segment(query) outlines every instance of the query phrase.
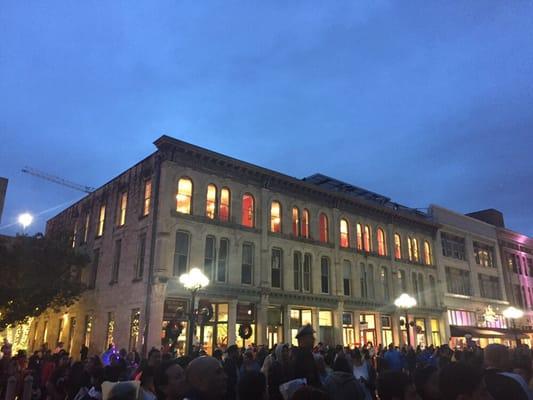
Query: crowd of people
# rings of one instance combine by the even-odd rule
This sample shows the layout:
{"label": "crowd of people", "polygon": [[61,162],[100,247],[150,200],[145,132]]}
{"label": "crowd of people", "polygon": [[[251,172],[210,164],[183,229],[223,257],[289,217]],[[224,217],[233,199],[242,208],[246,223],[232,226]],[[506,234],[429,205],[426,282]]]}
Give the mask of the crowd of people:
{"label": "crowd of people", "polygon": [[9,378],[16,377],[14,395],[21,400],[25,376],[33,376],[31,400],[259,400],[263,399],[280,400],[348,400],[491,400],[533,400],[533,392],[529,386],[532,381],[532,352],[526,345],[511,349],[499,344],[492,344],[481,350],[473,342],[461,349],[452,349],[447,346],[419,348],[390,346],[374,348],[370,342],[361,348],[331,347],[315,342],[313,328],[308,324],[300,329],[297,336],[298,346],[279,344],[272,349],[252,345],[245,349],[232,345],[223,351],[217,348],[210,357],[202,349],[195,349],[192,356],[175,357],[170,353],[153,348],[144,359],[135,351],[118,350],[111,344],[106,352],[99,356],[88,356],[87,348],[82,348],[79,361],[74,361],[60,344],[55,350],[37,351],[29,357],[22,350],[13,356],[6,342],[2,348],[3,356],[0,360],[0,399],[4,400]]}

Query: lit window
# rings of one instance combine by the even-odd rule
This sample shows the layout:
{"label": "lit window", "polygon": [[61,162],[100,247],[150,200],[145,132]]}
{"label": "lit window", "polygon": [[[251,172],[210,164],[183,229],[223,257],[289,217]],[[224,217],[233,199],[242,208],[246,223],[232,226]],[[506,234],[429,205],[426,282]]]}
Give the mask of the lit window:
{"label": "lit window", "polygon": [[118,226],[122,226],[125,224],[126,220],[127,201],[128,199],[127,192],[123,192],[120,196],[119,205]]}
{"label": "lit window", "polygon": [[242,211],[241,215],[242,221],[242,225],[250,228],[254,228],[254,199],[251,194],[245,193],[242,198]]}
{"label": "lit window", "polygon": [[176,197],[177,202],[177,206],[176,211],[185,214],[192,214],[192,198],[193,188],[192,181],[187,178],[181,178],[178,182],[178,191]]}
{"label": "lit window", "polygon": [[347,220],[341,218],[340,223],[340,246],[345,248],[349,247],[349,233],[348,224]]}
{"label": "lit window", "polygon": [[396,233],[397,234],[394,234],[395,255],[395,259],[400,260],[402,257],[401,243],[401,239],[400,235]]}
{"label": "lit window", "polygon": [[300,236],[300,231],[299,210],[297,207],[293,207],[292,212],[292,234],[295,236]]}
{"label": "lit window", "polygon": [[206,204],[206,217],[213,219],[215,218],[216,208],[216,203],[217,189],[215,185],[211,184],[210,183],[207,187]]}
{"label": "lit window", "polygon": [[222,188],[221,191],[219,210],[219,219],[226,222],[229,221],[230,213],[230,192],[228,188]]}
{"label": "lit window", "polygon": [[378,254],[378,255],[383,256],[387,255],[386,254],[385,235],[383,229],[379,228],[378,227],[377,234]]}
{"label": "lit window", "polygon": [[424,260],[426,265],[430,265],[432,264],[432,260],[431,247],[428,241],[424,241]]}
{"label": "lit window", "polygon": [[151,180],[146,180],[144,183],[144,193],[143,212],[143,216],[147,216],[150,212],[151,200],[152,184]]}
{"label": "lit window", "polygon": [[418,240],[414,238],[409,237],[408,239],[408,243],[409,261],[419,262],[419,259]]}
{"label": "lit window", "polygon": [[77,220],[74,225],[74,227],[72,239],[72,248],[74,248],[76,247],[77,235],[77,224],[78,226]]}
{"label": "lit window", "polygon": [[304,208],[302,216],[301,229],[301,233],[304,238],[309,238],[309,212],[306,208],[305,210]]}
{"label": "lit window", "polygon": [[106,205],[101,205],[99,215],[98,228],[97,232],[97,236],[102,236],[104,232],[105,220]]}
{"label": "lit window", "polygon": [[328,219],[326,215],[322,212],[319,217],[319,221],[320,241],[326,244],[329,240],[328,223]]}
{"label": "lit window", "polygon": [[367,225],[365,225],[364,230],[364,236],[363,240],[364,244],[364,250],[368,252],[372,251],[371,250],[371,234],[370,227]]}
{"label": "lit window", "polygon": [[88,239],[89,228],[90,220],[90,213],[87,213],[85,218],[85,222],[83,236],[83,243],[86,243]]}
{"label": "lit window", "polygon": [[363,248],[363,243],[362,228],[361,224],[357,223],[356,228],[357,250],[362,250]]}
{"label": "lit window", "polygon": [[271,205],[271,231],[273,232],[280,233],[281,231],[281,206],[279,202],[277,201],[273,201]]}

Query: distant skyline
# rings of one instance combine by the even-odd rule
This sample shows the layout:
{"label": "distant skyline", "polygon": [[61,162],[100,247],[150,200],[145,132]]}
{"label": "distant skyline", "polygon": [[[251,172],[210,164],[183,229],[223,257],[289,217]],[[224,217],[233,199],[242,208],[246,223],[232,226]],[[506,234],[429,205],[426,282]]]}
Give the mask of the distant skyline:
{"label": "distant skyline", "polygon": [[84,194],[19,172],[27,165],[87,186],[99,187],[155,150],[152,141],[164,134],[298,178],[319,172],[389,197],[394,201],[415,208],[425,208],[432,203],[463,213],[494,207],[503,212],[507,228],[533,236],[533,26],[533,2],[474,1],[461,3],[412,1],[326,2],[162,2],[92,1],[80,3],[6,0],[0,10],[0,93],[0,174],[9,180],[0,234],[13,234],[22,230],[15,224],[17,215],[28,210],[37,217],[29,232],[44,231],[45,222]]}

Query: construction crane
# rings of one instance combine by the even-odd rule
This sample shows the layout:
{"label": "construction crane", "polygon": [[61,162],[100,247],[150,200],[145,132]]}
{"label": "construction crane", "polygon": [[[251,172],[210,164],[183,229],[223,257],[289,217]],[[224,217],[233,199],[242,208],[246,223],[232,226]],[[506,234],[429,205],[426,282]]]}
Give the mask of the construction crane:
{"label": "construction crane", "polygon": [[47,180],[55,183],[61,185],[68,187],[72,189],[88,193],[95,191],[95,188],[78,184],[64,179],[44,172],[38,170],[30,167],[23,167],[21,171],[39,178]]}

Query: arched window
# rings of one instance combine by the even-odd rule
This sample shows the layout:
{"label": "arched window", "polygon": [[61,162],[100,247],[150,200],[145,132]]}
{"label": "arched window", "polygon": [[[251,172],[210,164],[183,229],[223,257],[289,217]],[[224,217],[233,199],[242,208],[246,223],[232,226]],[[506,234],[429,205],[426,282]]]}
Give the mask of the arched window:
{"label": "arched window", "polygon": [[271,204],[271,232],[281,233],[281,204],[277,201],[273,201]]}
{"label": "arched window", "polygon": [[408,237],[408,243],[409,261],[415,262],[419,262],[418,240],[415,238]]}
{"label": "arched window", "polygon": [[371,250],[371,231],[369,226],[367,225],[365,225],[364,230],[364,236],[363,240],[364,248],[365,251],[370,252]]}
{"label": "arched window", "polygon": [[329,240],[328,224],[328,220],[327,216],[323,213],[321,213],[319,217],[319,223],[320,241],[326,244]]}
{"label": "arched window", "polygon": [[425,242],[424,240],[424,261],[426,265],[432,265],[432,256],[430,243],[426,240]]}
{"label": "arched window", "polygon": [[292,210],[292,234],[297,237],[300,236],[300,215],[299,210],[297,207],[293,207]]}
{"label": "arched window", "polygon": [[340,222],[340,246],[345,248],[349,247],[349,232],[348,223],[346,219],[341,219]]}
{"label": "arched window", "polygon": [[378,255],[382,256],[386,256],[386,252],[385,235],[383,229],[379,228],[377,230],[377,237],[378,251]]}
{"label": "arched window", "polygon": [[242,197],[242,210],[241,215],[242,225],[250,228],[254,228],[254,199],[252,195],[246,192]]}
{"label": "arched window", "polygon": [[304,209],[302,214],[301,229],[301,235],[305,238],[309,238],[309,211],[306,209]]}
{"label": "arched window", "polygon": [[226,222],[229,221],[230,213],[230,205],[231,197],[230,190],[227,188],[222,188],[221,191],[220,196],[219,215],[219,219]]}
{"label": "arched window", "polygon": [[357,244],[357,250],[362,250],[363,248],[363,241],[362,228],[361,224],[358,223],[356,226],[356,236],[357,241],[356,246]]}
{"label": "arched window", "polygon": [[399,260],[402,258],[401,239],[400,235],[396,233],[395,232],[394,237],[395,259]]}
{"label": "arched window", "polygon": [[176,211],[185,214],[191,214],[192,212],[193,185],[191,180],[187,178],[180,178],[178,182],[178,189],[176,197],[177,203]]}
{"label": "arched window", "polygon": [[211,218],[209,219],[214,219],[216,214],[217,190],[216,186],[213,184],[209,184],[207,187],[206,204],[206,217]]}

